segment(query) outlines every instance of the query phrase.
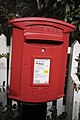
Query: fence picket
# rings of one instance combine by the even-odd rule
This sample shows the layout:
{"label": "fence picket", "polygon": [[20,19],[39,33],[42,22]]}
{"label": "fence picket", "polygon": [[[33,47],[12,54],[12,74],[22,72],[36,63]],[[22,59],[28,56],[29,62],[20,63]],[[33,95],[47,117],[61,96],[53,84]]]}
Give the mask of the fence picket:
{"label": "fence picket", "polygon": [[[1,58],[0,59],[0,86],[1,90],[0,95],[0,102],[4,103],[2,104],[5,105],[7,104],[7,94],[6,90],[7,84],[7,59],[3,57]],[[7,51],[7,44],[6,37],[2,34],[0,37],[0,54],[2,55],[3,54],[7,54],[6,49]],[[3,81],[5,81],[5,86],[4,89],[5,87],[5,91],[4,93],[3,85]]]}

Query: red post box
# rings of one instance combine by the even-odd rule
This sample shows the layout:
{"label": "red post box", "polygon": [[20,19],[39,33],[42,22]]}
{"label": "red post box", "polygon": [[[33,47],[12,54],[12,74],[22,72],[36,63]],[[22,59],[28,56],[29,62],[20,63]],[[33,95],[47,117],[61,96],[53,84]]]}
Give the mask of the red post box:
{"label": "red post box", "polygon": [[11,68],[10,79],[9,94],[9,98],[16,99],[14,100],[19,100],[25,102],[37,103],[41,102],[45,102],[49,101],[54,100],[63,96],[64,96],[64,85],[66,68],[67,54],[69,38],[70,32],[74,30],[75,28],[75,26],[66,22],[65,22],[58,20],[49,18],[31,17],[29,18],[18,18],[10,20],[9,23],[10,24],[13,26],[12,39],[12,49]]}

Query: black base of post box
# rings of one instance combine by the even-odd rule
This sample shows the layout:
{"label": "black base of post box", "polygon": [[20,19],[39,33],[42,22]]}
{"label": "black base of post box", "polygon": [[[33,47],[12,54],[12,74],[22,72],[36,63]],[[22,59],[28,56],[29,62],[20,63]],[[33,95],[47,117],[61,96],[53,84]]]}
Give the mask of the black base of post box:
{"label": "black base of post box", "polygon": [[46,113],[47,107],[47,103],[41,103],[39,104],[23,104],[22,106],[22,110],[21,115],[22,113],[21,118],[21,120],[28,120],[26,119],[32,120],[30,119],[37,120],[46,120]]}

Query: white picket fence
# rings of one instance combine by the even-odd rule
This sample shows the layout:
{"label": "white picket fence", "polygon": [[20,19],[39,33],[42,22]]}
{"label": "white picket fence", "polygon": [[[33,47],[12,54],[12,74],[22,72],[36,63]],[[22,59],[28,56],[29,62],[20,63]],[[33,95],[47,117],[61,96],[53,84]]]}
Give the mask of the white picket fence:
{"label": "white picket fence", "polygon": [[[66,97],[65,99],[66,101],[64,105],[63,104],[63,100],[64,98],[57,99],[57,114],[59,115],[63,113],[61,112],[67,112],[67,120],[79,120],[80,103],[80,90],[78,88],[80,84],[80,82],[78,78],[75,73],[77,72],[77,68],[78,64],[75,60],[80,53],[80,45],[76,39],[75,41],[72,45],[72,46],[68,48],[68,55],[70,55],[69,61],[68,65],[69,64],[68,76],[67,83]],[[7,88],[6,90],[7,86],[7,59],[5,58],[1,58],[0,61],[0,88],[2,85],[4,80],[6,83],[6,87],[5,85],[6,92],[4,92],[3,89],[1,93],[0,91],[0,102],[3,102],[3,105],[6,105],[7,103]],[[10,49],[10,46],[7,46],[7,41],[6,37],[2,34],[0,37],[0,54],[5,54],[9,53]],[[48,110],[51,106],[52,108],[52,102],[53,101],[47,103],[48,108],[47,106]],[[77,92],[74,88],[74,83],[76,83],[76,86]]]}
{"label": "white picket fence", "polygon": [[[77,73],[77,71],[78,61],[77,63],[75,59],[77,59],[80,53],[80,45],[77,40],[72,44],[70,54],[69,66],[68,79],[67,88],[66,103],[66,110],[68,114],[68,120],[79,120],[80,119],[79,116],[80,102],[80,89],[79,91],[80,82],[78,78],[75,73]],[[75,90],[74,88],[74,83],[76,86]]]}

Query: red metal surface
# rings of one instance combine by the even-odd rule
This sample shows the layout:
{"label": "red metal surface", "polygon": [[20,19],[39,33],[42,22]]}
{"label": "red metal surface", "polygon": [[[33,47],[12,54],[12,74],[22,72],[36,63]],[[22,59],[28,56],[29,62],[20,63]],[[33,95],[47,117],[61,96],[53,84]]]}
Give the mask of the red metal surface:
{"label": "red metal surface", "polygon": [[[46,18],[30,17],[32,18],[18,18],[10,20],[9,23],[10,24],[13,26],[12,41],[12,57],[11,68],[10,83],[9,94],[9,98],[26,102],[34,102],[32,103],[41,102],[45,102],[49,101],[54,100],[63,96],[64,96],[64,86],[66,69],[67,53],[69,38],[70,32],[74,30],[75,28],[76,27],[68,23],[58,20]],[[36,79],[42,80],[37,82],[36,82]],[[45,64],[45,65],[41,65],[43,64]],[[44,73],[41,72],[44,71]],[[39,74],[37,73],[38,71],[39,73]],[[40,75],[40,79],[39,77]]]}

